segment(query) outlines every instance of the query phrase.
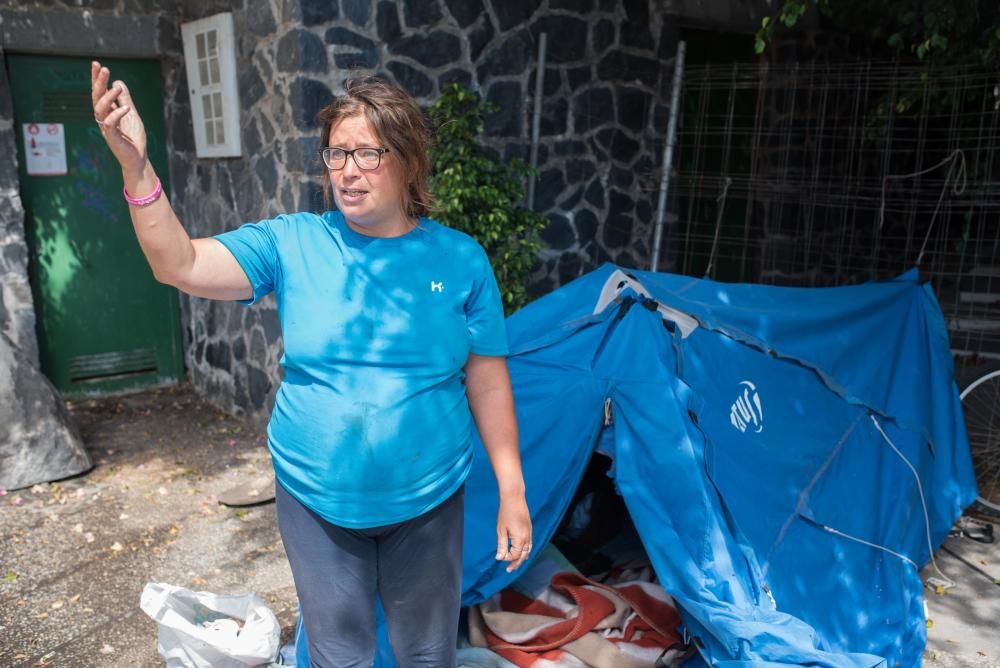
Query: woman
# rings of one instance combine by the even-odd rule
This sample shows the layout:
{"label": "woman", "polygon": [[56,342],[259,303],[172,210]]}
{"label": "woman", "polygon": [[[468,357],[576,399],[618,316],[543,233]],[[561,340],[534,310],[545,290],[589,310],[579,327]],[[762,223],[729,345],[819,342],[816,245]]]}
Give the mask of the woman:
{"label": "woman", "polygon": [[190,239],[165,198],[147,157],[144,128],[123,81],[108,87],[110,71],[93,62],[92,77],[95,119],[123,171],[126,198],[137,236],[157,280],[199,297],[253,303],[272,291],[276,293],[284,340],[283,375],[268,428],[268,443],[275,469],[278,524],[294,576],[314,666],[370,666],[375,648],[374,594],[381,596],[394,652],[401,666],[454,666],[460,595],[464,481],[471,463],[471,427],[474,419],[500,484],[497,559],[509,562],[508,572],[522,565],[531,551],[531,526],[524,493],[499,291],[485,253],[472,238],[427,219],[429,166],[425,120],[415,102],[398,87],[375,79],[349,83],[346,92],[321,112],[324,163],[329,171],[323,191],[335,201],[338,212],[283,215],[207,239]]}

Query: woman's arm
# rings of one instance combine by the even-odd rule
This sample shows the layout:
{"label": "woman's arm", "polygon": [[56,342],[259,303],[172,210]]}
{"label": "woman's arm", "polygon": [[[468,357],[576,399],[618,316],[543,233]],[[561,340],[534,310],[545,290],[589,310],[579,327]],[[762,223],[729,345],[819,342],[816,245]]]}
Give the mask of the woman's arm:
{"label": "woman's arm", "polygon": [[470,355],[465,366],[467,395],[474,419],[498,481],[500,501],[497,523],[497,559],[511,562],[506,571],[510,572],[521,566],[530,554],[532,541],[531,521],[525,497],[525,487],[521,467],[517,426],[511,384],[505,357]]}
{"label": "woman's arm", "polygon": [[[138,240],[156,279],[196,296],[223,300],[246,299],[252,297],[252,288],[246,275],[232,254],[215,239],[190,239],[166,198],[162,196],[154,202],[145,206],[129,206],[129,211]],[[143,124],[125,83],[117,80],[109,90],[110,71],[95,61],[91,64],[93,108],[103,136],[121,166],[125,188],[132,197],[142,197],[153,193],[157,184],[157,176],[148,160],[146,135]]]}

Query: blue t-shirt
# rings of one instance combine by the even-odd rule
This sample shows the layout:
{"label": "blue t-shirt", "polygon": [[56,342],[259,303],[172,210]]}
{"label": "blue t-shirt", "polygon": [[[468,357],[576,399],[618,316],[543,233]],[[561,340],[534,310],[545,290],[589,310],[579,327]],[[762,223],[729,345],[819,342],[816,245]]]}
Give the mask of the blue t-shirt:
{"label": "blue t-shirt", "polygon": [[414,230],[395,238],[369,237],[353,231],[338,212],[283,215],[216,236],[242,266],[254,290],[250,304],[275,290],[284,342],[283,375],[268,428],[268,442],[278,480],[295,498],[330,522],[348,528],[367,528],[396,523],[421,515],[447,499],[464,481],[471,465],[473,422],[465,391],[463,368],[470,353],[489,356],[506,356],[507,343],[501,299],[489,261],[482,247],[472,237],[424,218]]}

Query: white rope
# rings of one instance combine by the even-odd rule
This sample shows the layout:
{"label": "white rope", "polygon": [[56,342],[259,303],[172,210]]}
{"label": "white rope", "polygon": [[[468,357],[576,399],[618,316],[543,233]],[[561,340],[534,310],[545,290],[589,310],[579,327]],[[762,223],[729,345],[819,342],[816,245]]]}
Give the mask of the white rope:
{"label": "white rope", "polygon": [[931,562],[940,579],[936,578],[928,578],[928,582],[936,586],[940,586],[946,589],[953,587],[957,584],[943,574],[937,565],[930,531],[930,522],[924,493],[919,475],[915,468],[903,454],[894,444],[881,426],[875,416],[870,414],[870,417],[876,428],[891,448],[903,461],[911,471],[916,482],[922,506],[925,522],[925,531]]}
{"label": "white rope", "polygon": [[719,207],[717,211],[717,217],[714,236],[708,264],[704,276],[710,278],[718,246],[719,236],[721,225],[723,212],[727,195],[729,188],[733,181],[728,175],[724,180],[724,185],[722,191],[716,200]]}
{"label": "white rope", "polygon": [[931,167],[913,173],[886,175],[882,181],[881,197],[878,224],[878,230],[882,229],[885,217],[886,199],[886,191],[889,180],[902,180],[912,178],[926,174],[949,163],[949,168],[946,174],[941,191],[916,262],[917,267],[922,260],[930,235],[939,212],[950,181],[955,181],[952,185],[952,193],[957,196],[965,191],[967,184],[967,177],[966,160],[962,149],[956,149],[945,158]]}
{"label": "white rope", "polygon": [[912,560],[904,555],[894,551],[888,548],[842,532],[829,526],[820,524],[823,529],[829,532],[870,547],[882,550],[908,563],[913,566],[915,570],[919,571],[918,565]]}

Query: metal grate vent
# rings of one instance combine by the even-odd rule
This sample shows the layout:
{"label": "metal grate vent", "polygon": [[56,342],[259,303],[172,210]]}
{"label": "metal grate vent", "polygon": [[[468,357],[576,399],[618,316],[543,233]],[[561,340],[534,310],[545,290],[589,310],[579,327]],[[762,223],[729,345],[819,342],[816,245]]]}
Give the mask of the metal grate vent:
{"label": "metal grate vent", "polygon": [[41,117],[47,122],[59,122],[89,120],[93,119],[93,110],[90,90],[71,89],[69,90],[56,90],[43,92],[41,98]]}
{"label": "metal grate vent", "polygon": [[124,352],[115,352],[77,356],[72,359],[70,365],[70,380],[74,383],[86,383],[106,381],[126,377],[150,374],[155,374],[157,370],[157,362],[154,348],[142,348]]}

